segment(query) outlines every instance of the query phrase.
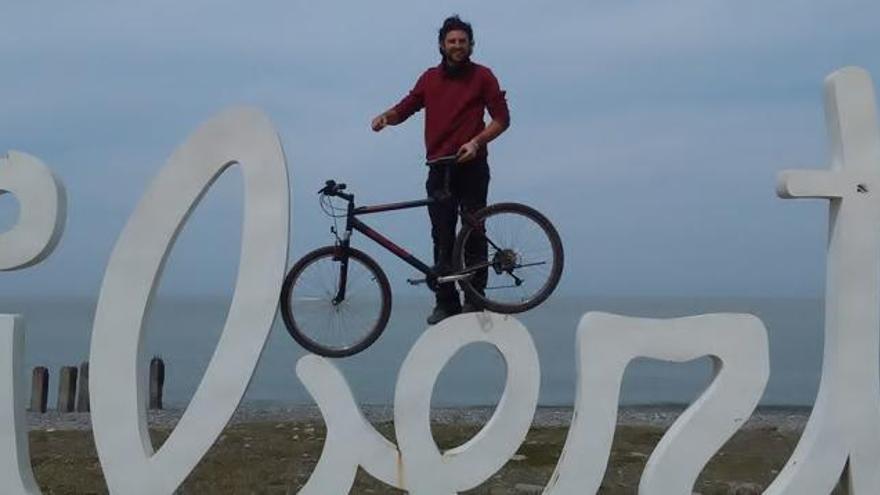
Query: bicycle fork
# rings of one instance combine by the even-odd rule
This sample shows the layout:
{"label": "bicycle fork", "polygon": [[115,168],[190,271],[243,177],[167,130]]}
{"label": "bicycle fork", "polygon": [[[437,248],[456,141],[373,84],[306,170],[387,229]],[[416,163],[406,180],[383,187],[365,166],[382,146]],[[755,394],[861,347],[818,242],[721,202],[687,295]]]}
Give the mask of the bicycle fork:
{"label": "bicycle fork", "polygon": [[332,306],[337,306],[345,300],[347,281],[349,257],[349,242],[351,231],[348,230],[343,238],[339,238],[335,228],[331,231],[337,236],[337,244],[333,259],[340,262],[339,271],[339,283],[335,297],[331,300]]}

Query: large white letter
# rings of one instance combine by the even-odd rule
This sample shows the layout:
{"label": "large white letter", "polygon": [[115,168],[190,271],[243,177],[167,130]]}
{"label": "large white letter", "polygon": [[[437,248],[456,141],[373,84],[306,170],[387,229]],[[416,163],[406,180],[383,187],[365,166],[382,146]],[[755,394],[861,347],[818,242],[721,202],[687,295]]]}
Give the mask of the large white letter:
{"label": "large white letter", "polygon": [[[474,488],[486,480],[503,466],[517,450],[527,434],[536,408],[540,384],[540,367],[536,349],[527,329],[513,317],[486,313],[470,313],[447,319],[428,329],[409,353],[401,368],[395,392],[394,411],[396,435],[403,462],[401,477],[405,489],[418,495],[445,495]],[[506,381],[504,391],[493,415],[484,427],[469,442],[445,452],[440,452],[433,439],[430,426],[430,406],[434,383],[447,362],[464,346],[479,342],[491,343],[501,354],[506,364]]]}
{"label": "large white letter", "polygon": [[631,318],[603,313],[588,313],[582,319],[577,332],[578,380],[574,416],[560,460],[545,494],[596,493],[604,475],[616,425],[620,387],[626,367],[634,358],[643,357],[682,362],[709,355],[713,358],[714,376],[708,387],[676,421],[660,441],[649,459],[639,486],[639,493],[663,495],[690,494],[697,476],[710,458],[750,416],[760,398],[769,375],[769,363],[766,331],[759,318],[744,314],[714,314],[672,319]]}
{"label": "large white letter", "polygon": [[[537,404],[540,376],[537,353],[527,329],[512,317],[488,313],[472,314],[454,316],[425,331],[408,355],[399,373],[395,394],[394,419],[399,449],[386,440],[363,418],[341,374],[328,360],[312,356],[302,357],[297,366],[297,373],[317,402],[325,418],[328,431],[320,461],[301,494],[344,493],[350,489],[358,464],[382,482],[417,495],[449,494],[470,489],[482,483],[503,466],[516,451],[527,433]],[[501,400],[489,421],[473,438],[461,446],[441,453],[433,439],[430,427],[430,403],[435,381],[447,362],[464,346],[479,342],[489,343],[499,351],[506,364],[506,381]]]}
{"label": "large white letter", "polygon": [[63,232],[66,216],[66,199],[64,187],[47,166],[35,157],[19,152],[9,152],[8,158],[0,158],[0,194],[12,192],[19,204],[19,218],[15,226],[8,231],[0,234],[0,270],[15,270],[36,264],[46,258],[55,248]]}
{"label": "large white letter", "polygon": [[826,284],[825,338],[820,387],[810,419],[792,456],[780,474],[767,490],[768,494],[828,494],[835,487],[846,464],[850,493],[880,494],[880,372],[878,368],[878,348],[880,344],[880,182],[880,133],[877,126],[876,106],[871,78],[863,69],[851,67],[834,72],[825,81],[826,120],[832,152],[831,171],[785,171],[780,178],[778,192],[784,198],[805,197],[830,199],[830,219]]}
{"label": "large white letter", "polygon": [[[96,312],[91,345],[91,405],[96,446],[110,492],[128,494],[172,494],[217,438],[240,402],[260,356],[276,312],[277,302],[287,257],[289,203],[287,174],[283,152],[275,131],[265,114],[253,109],[237,109],[224,112],[201,127],[185,144],[178,148],[153,181],[120,236],[107,267]],[[201,382],[180,422],[158,452],[154,452],[148,433],[145,406],[147,368],[142,343],[142,327],[170,249],[188,216],[217,177],[234,163],[242,167],[245,194],[241,257],[234,293],[222,335]]]}
{"label": "large white letter", "polygon": [[23,372],[24,336],[24,324],[20,315],[0,315],[0,392],[1,403],[0,407],[0,471],[0,481],[4,493],[12,495],[25,494],[38,494],[40,491],[34,480],[29,452],[28,437],[28,427],[24,404],[25,377]]}
{"label": "large white letter", "polygon": [[[15,270],[39,263],[55,249],[63,231],[66,218],[66,203],[63,185],[45,165],[36,158],[24,153],[10,152],[7,158],[0,158],[0,194],[13,193],[19,204],[19,217],[15,227],[0,235],[0,270]],[[23,370],[24,338],[24,321],[19,315],[0,315],[0,399],[3,403],[0,408],[0,478],[5,494],[36,494],[40,491],[34,479],[30,461],[27,424],[24,405],[24,390],[26,386]]]}

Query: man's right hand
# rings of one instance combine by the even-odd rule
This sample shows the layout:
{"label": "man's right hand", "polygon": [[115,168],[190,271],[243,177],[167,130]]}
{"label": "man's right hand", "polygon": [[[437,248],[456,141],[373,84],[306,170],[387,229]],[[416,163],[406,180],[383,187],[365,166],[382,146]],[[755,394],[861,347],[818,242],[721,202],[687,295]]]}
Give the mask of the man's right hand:
{"label": "man's right hand", "polygon": [[383,113],[373,119],[371,125],[373,131],[378,132],[387,126],[389,122],[386,113]]}

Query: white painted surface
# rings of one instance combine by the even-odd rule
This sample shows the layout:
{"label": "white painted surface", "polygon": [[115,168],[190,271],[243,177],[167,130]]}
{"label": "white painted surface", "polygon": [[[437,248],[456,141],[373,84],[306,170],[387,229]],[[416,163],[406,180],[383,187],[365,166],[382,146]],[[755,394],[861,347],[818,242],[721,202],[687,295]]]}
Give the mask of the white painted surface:
{"label": "white painted surface", "polygon": [[34,480],[29,452],[28,428],[24,404],[27,385],[23,368],[24,342],[24,322],[20,315],[0,315],[0,399],[0,450],[0,477],[3,487],[3,493],[9,495],[38,494],[40,491]]}
{"label": "white painted surface", "polygon": [[[0,234],[0,270],[11,271],[34,265],[45,259],[54,251],[61,237],[66,218],[66,203],[63,185],[45,164],[35,157],[24,153],[11,151],[6,157],[0,157],[0,194],[12,193],[19,205],[19,215],[15,225],[10,229]],[[24,370],[24,352],[25,330],[23,318],[19,315],[1,314],[0,319],[0,403],[0,481],[6,494],[39,494],[40,490],[35,482],[30,460],[27,423],[25,409],[25,391],[27,387]]]}
{"label": "white painted surface", "polygon": [[47,166],[35,157],[24,153],[12,151],[5,157],[0,157],[0,194],[12,193],[19,204],[19,217],[16,224],[9,230],[0,234],[0,270],[13,270],[27,267],[38,263],[44,259],[54,250],[62,235],[66,217],[66,199],[64,187]]}
{"label": "white painted surface", "polygon": [[364,418],[341,371],[330,360],[314,355],[306,355],[297,362],[296,373],[320,408],[327,430],[324,446],[319,461],[306,484],[298,493],[304,495],[344,494],[348,492],[353,484],[358,466],[362,466],[370,475],[392,486],[399,488],[403,485],[398,476],[400,458],[396,445],[386,439]]}
{"label": "white painted surface", "polygon": [[[513,317],[484,312],[457,315],[429,328],[410,351],[401,369],[395,391],[394,416],[396,436],[402,457],[404,488],[418,495],[446,495],[471,489],[488,479],[510,459],[526,436],[536,408],[540,384],[540,367],[536,350],[527,329]],[[430,400],[437,377],[451,357],[466,345],[478,342],[491,343],[500,353],[506,364],[506,381],[502,396],[491,418],[473,438],[461,446],[441,453],[434,442],[430,428]]]}
{"label": "white painted surface", "polygon": [[[256,110],[244,108],[225,111],[199,128],[189,140],[176,150],[145,193],[118,240],[107,266],[96,313],[91,345],[91,404],[95,442],[110,492],[126,494],[172,494],[214,442],[240,402],[260,356],[276,312],[277,300],[287,260],[289,199],[286,166],[281,144],[267,116]],[[142,344],[143,324],[167,256],[180,230],[204,193],[224,170],[236,163],[241,167],[244,183],[244,215],[240,263],[233,297],[221,337],[200,384],[179,423],[158,452],[154,452],[147,430],[146,411],[148,364]]]}
{"label": "white painted surface", "polygon": [[[484,482],[502,467],[518,449],[529,429],[537,403],[540,380],[537,352],[526,328],[514,318],[490,313],[470,313],[453,317],[427,329],[409,353],[401,368],[395,392],[394,412],[397,447],[382,437],[363,417],[342,375],[329,360],[308,355],[298,362],[297,373],[320,407],[328,428],[327,439],[318,465],[300,495],[348,493],[359,465],[375,478],[416,495],[451,494],[470,489]],[[456,448],[441,453],[434,441],[430,428],[430,400],[438,375],[454,355],[465,346],[480,342],[491,344],[501,355],[506,365],[506,381],[502,396],[490,420],[471,440]]]}
{"label": "white painted surface", "polygon": [[816,403],[801,439],[788,463],[765,493],[772,494],[827,494],[834,488],[848,460],[847,472],[850,494],[880,494],[880,373],[878,369],[878,349],[880,345],[880,135],[877,124],[876,105],[871,77],[862,68],[848,67],[831,74],[825,82],[826,121],[831,147],[831,171],[786,171],[780,175],[778,190],[781,197],[823,198],[830,200],[828,258],[826,281],[825,340],[822,375]]}
{"label": "white painted surface", "polygon": [[582,318],[577,332],[578,376],[574,418],[559,462],[545,493],[554,494],[596,493],[605,473],[617,420],[620,387],[626,367],[634,358],[643,357],[680,362],[710,355],[715,363],[713,380],[695,402],[680,416],[661,440],[649,459],[639,487],[639,493],[665,495],[690,494],[699,473],[711,457],[751,414],[760,398],[769,375],[769,362],[766,330],[758,318],[743,314],[717,314],[671,319],[631,318],[593,311]]}

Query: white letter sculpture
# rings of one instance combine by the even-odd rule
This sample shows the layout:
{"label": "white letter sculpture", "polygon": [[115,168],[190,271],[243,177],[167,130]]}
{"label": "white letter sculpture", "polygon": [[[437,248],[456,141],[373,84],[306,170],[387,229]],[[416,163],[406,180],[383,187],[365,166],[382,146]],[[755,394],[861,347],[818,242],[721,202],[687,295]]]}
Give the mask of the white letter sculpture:
{"label": "white letter sculpture", "polygon": [[880,373],[878,369],[878,349],[880,345],[880,226],[880,133],[877,128],[876,105],[870,76],[860,68],[844,68],[830,75],[825,84],[826,118],[832,153],[831,171],[787,171],[781,174],[778,192],[784,198],[806,197],[830,199],[825,324],[825,344],[820,388],[810,419],[791,459],[766,493],[828,494],[837,483],[844,467],[848,463],[847,475],[850,493],[880,494]]}
{"label": "white letter sculpture", "polygon": [[0,194],[11,193],[15,196],[19,204],[19,217],[17,223],[8,231],[0,234],[0,270],[16,270],[37,264],[48,256],[56,247],[63,232],[66,216],[66,197],[64,187],[47,166],[35,157],[19,152],[10,152],[6,158],[0,158]]}
{"label": "white letter sculpture", "polygon": [[[411,351],[400,370],[395,397],[395,425],[399,448],[387,441],[364,420],[341,373],[327,360],[310,355],[299,360],[297,372],[320,407],[329,430],[320,462],[301,494],[348,493],[359,464],[376,479],[418,495],[446,495],[476,487],[503,466],[525,438],[537,401],[539,374],[537,355],[527,331],[516,319],[488,313],[455,316],[427,330]],[[602,482],[616,425],[619,391],[625,368],[636,357],[645,356],[681,362],[708,355],[713,357],[715,377],[699,399],[677,420],[650,458],[639,492],[660,495],[690,492],[702,467],[751,414],[760,399],[770,371],[765,327],[754,315],[724,314],[665,320],[631,318],[592,312],[584,317],[578,330],[578,395],[572,428],[556,471],[545,493],[561,494],[594,493]],[[468,444],[440,454],[431,436],[429,421],[430,400],[434,382],[445,364],[463,345],[481,341],[493,343],[507,362],[507,381],[499,406],[485,427]]]}
{"label": "white letter sculpture", "polygon": [[[537,403],[540,381],[540,371],[537,353],[527,329],[514,318],[487,313],[475,314],[471,313],[450,318],[426,330],[407,356],[399,372],[394,401],[394,420],[398,447],[384,439],[363,417],[342,375],[330,361],[314,356],[302,357],[297,365],[297,373],[319,405],[327,426],[327,438],[319,463],[307,484],[299,493],[305,495],[341,494],[350,491],[358,465],[376,478],[390,485],[418,495],[448,495],[476,487],[502,467],[516,451],[528,432]],[[499,404],[487,424],[469,442],[441,454],[434,442],[430,427],[430,403],[435,381],[447,362],[464,346],[478,342],[489,343],[500,352],[506,364],[506,382]]]}
{"label": "white letter sculpture", "polygon": [[690,494],[700,472],[717,450],[740,428],[756,407],[770,374],[766,331],[759,318],[744,314],[717,314],[663,320],[625,317],[602,313],[588,313],[582,319],[577,333],[578,383],[573,422],[556,470],[545,493],[556,494],[595,493],[599,488],[605,472],[617,419],[619,392],[626,366],[635,358],[644,357],[682,362],[710,355],[715,369],[712,381],[699,397],[675,422],[659,443],[649,459],[639,487],[639,493],[657,495]]}
{"label": "white letter sculpture", "polygon": [[[204,125],[175,152],[144,195],[117,242],[106,271],[97,308],[91,344],[91,402],[95,442],[110,492],[129,494],[170,494],[178,487],[216,439],[236,409],[250,381],[274,319],[287,257],[289,197],[284,153],[273,127],[264,114],[248,108],[222,113]],[[145,405],[148,367],[142,344],[142,327],[170,249],[186,220],[216,178],[233,164],[240,164],[244,181],[244,214],[240,263],[233,298],[221,337],[200,384],[179,423],[158,452],[154,451],[148,432]]]}
{"label": "white letter sculpture", "polygon": [[[6,158],[0,158],[0,193],[13,193],[19,204],[19,217],[15,227],[0,235],[0,270],[16,270],[39,263],[55,249],[62,234],[66,216],[66,203],[63,185],[44,164],[34,157],[23,153],[10,152]],[[24,404],[25,376],[23,372],[24,338],[24,321],[20,315],[1,314],[0,319],[0,443],[0,476],[7,494],[33,494],[40,493],[33,476],[30,460]]]}

